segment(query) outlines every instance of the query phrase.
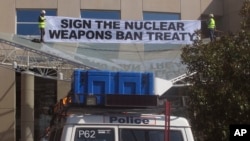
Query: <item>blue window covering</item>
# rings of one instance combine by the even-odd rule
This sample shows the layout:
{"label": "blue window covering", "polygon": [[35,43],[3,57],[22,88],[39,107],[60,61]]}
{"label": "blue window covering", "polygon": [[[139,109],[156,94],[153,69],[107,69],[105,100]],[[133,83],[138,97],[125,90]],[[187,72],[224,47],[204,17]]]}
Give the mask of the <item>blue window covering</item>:
{"label": "blue window covering", "polygon": [[180,20],[180,14],[176,13],[171,13],[155,12],[143,12],[143,19],[146,20]]}
{"label": "blue window covering", "polygon": [[[17,34],[20,35],[39,35],[38,22],[38,16],[40,15],[41,9],[18,9],[16,10],[17,20],[17,24],[16,22],[17,28]],[[46,8],[46,15],[55,16],[57,15],[57,11],[52,9],[47,10]]]}
{"label": "blue window covering", "polygon": [[83,18],[87,18],[102,19],[121,19],[121,16],[120,11],[102,10],[81,10],[81,17]]}

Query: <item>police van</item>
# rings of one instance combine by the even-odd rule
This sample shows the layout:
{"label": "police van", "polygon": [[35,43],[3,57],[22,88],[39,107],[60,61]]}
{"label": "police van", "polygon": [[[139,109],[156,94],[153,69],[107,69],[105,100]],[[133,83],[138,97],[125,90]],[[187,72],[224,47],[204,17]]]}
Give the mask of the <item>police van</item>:
{"label": "police van", "polygon": [[[165,120],[164,122],[165,116],[163,115],[92,115],[70,115],[64,125],[60,127],[56,130],[54,130],[54,136],[50,136],[50,141],[58,140],[59,141],[164,141],[165,135]],[[191,128],[189,124],[185,118],[171,116],[171,120],[170,125],[171,125],[169,133],[170,141],[192,141],[194,140],[192,135]]]}
{"label": "police van", "polygon": [[68,108],[67,112],[61,112],[64,114],[57,115],[53,122],[52,127],[51,125],[48,140],[51,141],[166,141],[166,135],[170,136],[169,137],[169,141],[192,141],[194,140],[190,125],[187,119],[183,117],[169,116],[169,127],[166,126],[166,114],[155,114],[158,113],[162,113],[161,110],[155,109],[139,108],[139,110],[133,108],[129,109],[125,108],[98,108],[94,107],[74,108],[70,107],[72,108]]}
{"label": "police van", "polygon": [[[170,110],[162,105],[159,101],[159,96],[153,94],[152,84],[152,75],[148,73],[127,73],[112,74],[105,72],[96,72],[98,71],[87,72],[79,70],[74,72],[74,80],[73,89],[69,95],[63,99],[56,105],[53,108],[53,115],[47,138],[50,141],[192,141],[194,140],[190,125],[187,119],[182,117],[170,116]],[[119,75],[119,79],[115,77]]]}

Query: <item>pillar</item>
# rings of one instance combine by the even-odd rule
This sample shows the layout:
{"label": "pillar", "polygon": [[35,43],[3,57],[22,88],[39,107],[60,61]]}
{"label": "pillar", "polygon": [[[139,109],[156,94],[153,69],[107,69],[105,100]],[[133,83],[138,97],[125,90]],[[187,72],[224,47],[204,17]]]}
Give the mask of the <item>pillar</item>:
{"label": "pillar", "polygon": [[21,141],[34,141],[34,73],[29,71],[25,71],[21,73]]}

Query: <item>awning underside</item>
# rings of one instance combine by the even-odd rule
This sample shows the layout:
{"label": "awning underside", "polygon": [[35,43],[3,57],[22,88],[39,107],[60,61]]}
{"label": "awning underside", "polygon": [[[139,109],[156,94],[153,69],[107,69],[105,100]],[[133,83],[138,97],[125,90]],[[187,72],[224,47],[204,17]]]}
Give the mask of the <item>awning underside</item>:
{"label": "awning underside", "polygon": [[187,68],[182,64],[180,58],[181,48],[186,45],[168,44],[137,44],[97,43],[35,43],[31,41],[34,37],[21,36],[13,34],[0,33],[0,37],[1,43],[5,43],[13,46],[19,48],[40,54],[50,57],[60,59],[67,63],[76,65],[77,66],[84,66],[90,69],[106,70],[115,71],[125,71],[148,72],[154,72],[155,76],[160,78],[169,80],[177,77],[185,73]]}

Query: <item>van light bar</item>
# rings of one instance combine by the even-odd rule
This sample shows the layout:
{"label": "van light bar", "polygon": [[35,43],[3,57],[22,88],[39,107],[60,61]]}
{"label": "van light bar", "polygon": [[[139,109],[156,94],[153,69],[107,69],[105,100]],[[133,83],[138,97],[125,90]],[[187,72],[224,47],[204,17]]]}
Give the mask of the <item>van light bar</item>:
{"label": "van light bar", "polygon": [[112,94],[108,94],[110,95],[105,95],[105,106],[125,107],[154,107],[158,106],[159,97],[156,95],[126,95]]}

